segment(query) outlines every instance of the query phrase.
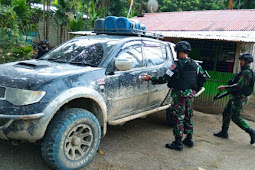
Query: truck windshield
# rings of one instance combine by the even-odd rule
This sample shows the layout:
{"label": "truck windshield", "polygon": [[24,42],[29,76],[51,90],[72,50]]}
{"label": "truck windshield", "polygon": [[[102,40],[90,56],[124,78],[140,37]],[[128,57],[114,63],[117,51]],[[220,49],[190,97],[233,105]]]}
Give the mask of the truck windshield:
{"label": "truck windshield", "polygon": [[94,66],[97,67],[101,63],[102,59],[118,41],[114,40],[104,39],[74,39],[62,44],[40,58],[40,59],[58,62],[62,62],[66,63],[84,65]]}

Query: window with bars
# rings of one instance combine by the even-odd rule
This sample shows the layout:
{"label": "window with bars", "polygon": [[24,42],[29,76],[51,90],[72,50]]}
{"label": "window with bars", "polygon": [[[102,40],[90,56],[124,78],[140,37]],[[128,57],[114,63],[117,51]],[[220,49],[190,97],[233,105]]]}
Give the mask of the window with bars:
{"label": "window with bars", "polygon": [[208,70],[222,72],[227,72],[232,73],[233,71],[234,64],[235,60],[235,55],[236,51],[237,43],[233,42],[215,41],[205,40],[201,40],[185,39],[191,44],[192,50],[190,54],[190,57],[194,59],[203,61],[203,64],[200,65],[202,65],[203,69]]}

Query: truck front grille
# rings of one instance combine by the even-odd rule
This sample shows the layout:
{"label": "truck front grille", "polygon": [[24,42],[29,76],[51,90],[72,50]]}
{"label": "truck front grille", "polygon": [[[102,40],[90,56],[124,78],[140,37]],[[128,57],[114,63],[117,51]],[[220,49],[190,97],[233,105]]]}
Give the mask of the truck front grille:
{"label": "truck front grille", "polygon": [[5,99],[6,88],[4,87],[0,87],[0,99]]}

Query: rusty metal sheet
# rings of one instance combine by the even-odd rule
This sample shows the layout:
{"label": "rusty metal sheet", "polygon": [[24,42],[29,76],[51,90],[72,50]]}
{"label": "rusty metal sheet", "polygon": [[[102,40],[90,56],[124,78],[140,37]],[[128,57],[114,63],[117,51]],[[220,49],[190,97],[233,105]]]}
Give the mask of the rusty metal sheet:
{"label": "rusty metal sheet", "polygon": [[238,42],[254,42],[255,44],[255,31],[153,31],[156,33],[161,34],[165,37],[176,38],[182,38],[199,39],[216,40],[220,40]]}

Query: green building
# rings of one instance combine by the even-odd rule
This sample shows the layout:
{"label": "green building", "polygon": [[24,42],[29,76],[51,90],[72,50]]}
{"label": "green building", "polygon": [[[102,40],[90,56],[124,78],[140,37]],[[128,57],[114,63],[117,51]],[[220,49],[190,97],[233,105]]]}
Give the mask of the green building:
{"label": "green building", "polygon": [[[217,86],[226,84],[229,79],[232,78],[235,73],[239,72],[240,68],[238,59],[239,55],[245,52],[251,53],[255,57],[255,9],[242,9],[240,10],[221,10],[199,11],[166,12],[160,13],[152,13],[144,14],[143,17],[135,17],[134,19],[138,20],[145,25],[147,31],[156,32],[164,35],[166,41],[170,41],[175,43],[181,40],[186,40],[190,42],[192,49],[190,56],[194,59],[202,61],[203,68],[208,71],[211,77],[205,85],[206,91],[195,100],[195,107],[202,111],[213,112],[217,112],[221,110],[228,100],[228,96],[222,99],[214,102],[212,100],[214,96],[218,93]],[[252,63],[252,67],[255,72],[255,67]]]}

